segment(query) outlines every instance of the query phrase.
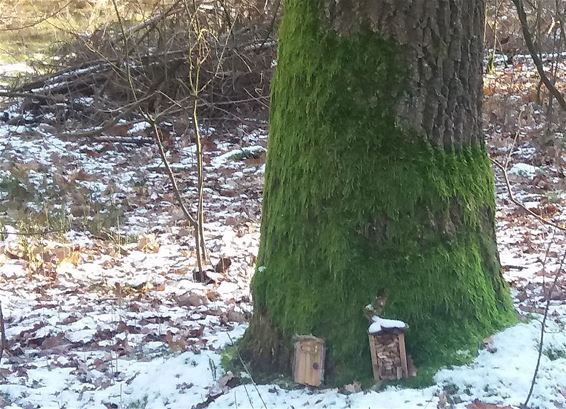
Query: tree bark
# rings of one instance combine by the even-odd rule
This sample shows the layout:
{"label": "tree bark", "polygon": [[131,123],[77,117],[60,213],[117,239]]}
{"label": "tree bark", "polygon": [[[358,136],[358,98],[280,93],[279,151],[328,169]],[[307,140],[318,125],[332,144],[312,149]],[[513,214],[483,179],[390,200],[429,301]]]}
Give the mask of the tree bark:
{"label": "tree bark", "polygon": [[259,373],[290,372],[291,339],[294,334],[311,334],[325,339],[329,348],[327,374],[331,384],[372,378],[364,307],[380,295],[387,295],[383,316],[403,320],[409,325],[408,348],[418,366],[429,369],[462,360],[458,350],[475,350],[483,336],[514,321],[512,304],[500,272],[494,229],[495,208],[492,170],[486,153],[481,128],[481,73],[484,1],[476,0],[311,0],[287,0],[279,37],[278,69],[272,83],[269,144],[258,269],[252,283],[255,314],[241,344],[242,354]]}

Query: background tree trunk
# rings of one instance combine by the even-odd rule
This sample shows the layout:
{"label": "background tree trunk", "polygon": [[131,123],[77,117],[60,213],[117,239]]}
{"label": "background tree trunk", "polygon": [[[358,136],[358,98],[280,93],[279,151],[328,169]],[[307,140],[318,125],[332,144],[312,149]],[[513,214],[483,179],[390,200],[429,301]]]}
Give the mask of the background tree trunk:
{"label": "background tree trunk", "polygon": [[494,231],[494,198],[492,170],[484,147],[481,129],[481,83],[483,1],[457,0],[417,0],[400,2],[391,0],[287,0],[279,37],[278,67],[272,86],[270,134],[258,268],[252,284],[255,314],[241,344],[242,355],[261,373],[289,372],[291,361],[291,337],[296,334],[312,334],[325,339],[329,348],[327,374],[332,384],[372,378],[364,307],[382,293],[388,298],[382,315],[409,323],[408,348],[417,364],[426,369],[461,360],[460,349],[476,350],[481,338],[514,320],[512,305],[500,271]]}

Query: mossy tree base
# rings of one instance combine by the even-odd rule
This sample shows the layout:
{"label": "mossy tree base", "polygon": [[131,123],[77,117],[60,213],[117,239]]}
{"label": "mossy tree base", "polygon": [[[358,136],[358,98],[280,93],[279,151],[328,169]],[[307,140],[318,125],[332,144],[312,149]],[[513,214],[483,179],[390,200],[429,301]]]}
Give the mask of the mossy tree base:
{"label": "mossy tree base", "polygon": [[367,331],[368,324],[362,309],[380,294],[388,296],[383,315],[408,322],[407,347],[418,366],[437,366],[461,361],[460,350],[475,349],[483,337],[514,321],[513,307],[500,271],[494,232],[494,199],[492,170],[483,143],[434,146],[426,135],[399,123],[397,104],[403,97],[407,62],[394,42],[366,29],[343,37],[326,28],[315,2],[288,0],[280,33],[278,68],[272,86],[270,134],[258,269],[252,283],[255,315],[239,347],[251,367],[262,372],[290,373],[292,337],[297,334],[310,334],[325,339],[328,347],[328,381],[337,384],[372,378]]}

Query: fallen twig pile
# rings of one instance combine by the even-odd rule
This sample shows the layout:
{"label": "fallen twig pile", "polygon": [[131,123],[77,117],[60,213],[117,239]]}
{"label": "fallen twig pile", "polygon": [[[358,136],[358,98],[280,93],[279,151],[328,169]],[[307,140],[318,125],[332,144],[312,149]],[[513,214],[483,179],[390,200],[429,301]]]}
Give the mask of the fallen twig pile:
{"label": "fallen twig pile", "polygon": [[[273,24],[278,7],[273,10],[261,9],[250,1],[198,1],[176,0],[158,8],[143,21],[126,21],[116,5],[116,22],[107,24],[89,35],[73,33],[75,40],[58,49],[57,69],[51,68],[49,73],[1,92],[0,97],[24,98],[21,115],[27,119],[14,124],[37,123],[36,117],[53,112],[53,105],[64,104],[66,108],[49,118],[53,125],[61,125],[69,136],[93,136],[105,133],[121,120],[134,121],[141,118],[135,114],[139,112],[152,113],[157,123],[191,110],[194,102],[205,119],[240,121],[245,117],[264,118],[268,101],[268,86],[275,54]],[[194,66],[199,66],[199,83],[201,87],[196,98],[190,84]],[[76,133],[77,124],[89,129]],[[79,98],[93,98],[86,104]],[[185,120],[185,128],[190,127],[189,120]],[[66,123],[74,118],[77,122]]]}

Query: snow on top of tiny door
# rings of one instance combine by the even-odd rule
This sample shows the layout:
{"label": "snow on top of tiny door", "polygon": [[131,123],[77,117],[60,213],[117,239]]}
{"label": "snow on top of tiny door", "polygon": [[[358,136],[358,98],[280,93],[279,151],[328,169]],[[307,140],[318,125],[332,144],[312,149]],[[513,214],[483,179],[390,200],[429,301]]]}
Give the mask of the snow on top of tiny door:
{"label": "snow on top of tiny door", "polygon": [[372,316],[372,323],[369,327],[368,332],[371,334],[375,334],[383,330],[392,329],[406,329],[408,326],[403,321],[387,319],[382,318],[378,316]]}

